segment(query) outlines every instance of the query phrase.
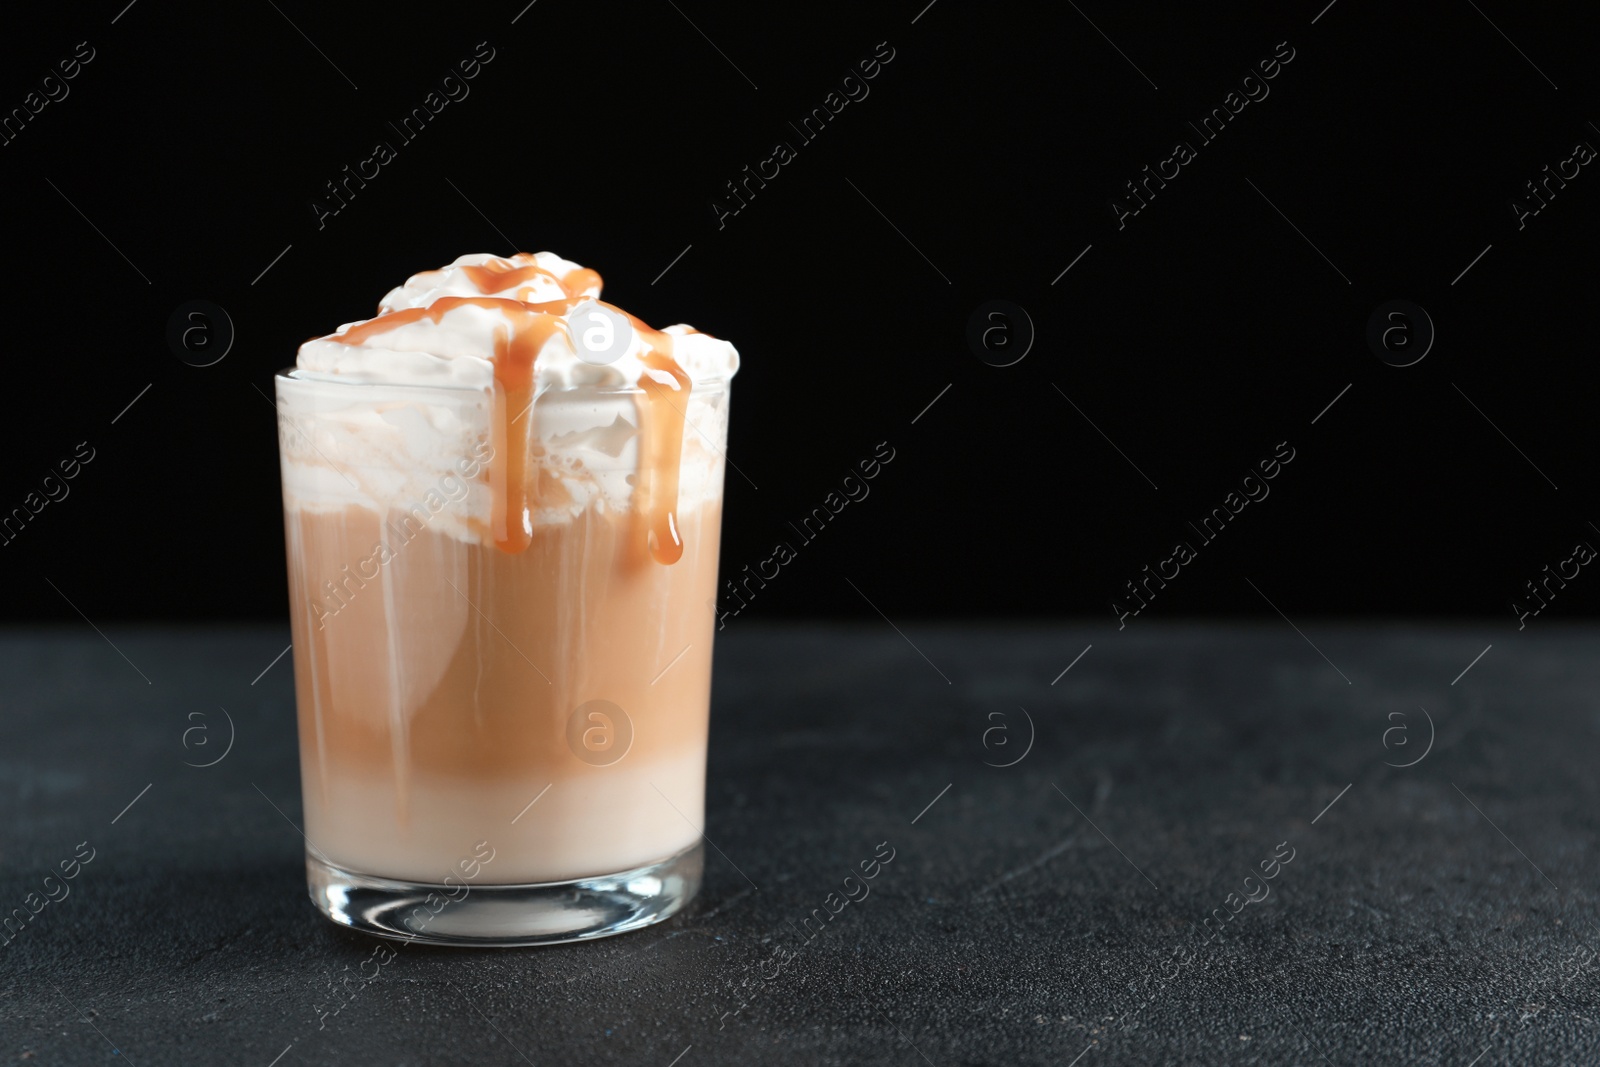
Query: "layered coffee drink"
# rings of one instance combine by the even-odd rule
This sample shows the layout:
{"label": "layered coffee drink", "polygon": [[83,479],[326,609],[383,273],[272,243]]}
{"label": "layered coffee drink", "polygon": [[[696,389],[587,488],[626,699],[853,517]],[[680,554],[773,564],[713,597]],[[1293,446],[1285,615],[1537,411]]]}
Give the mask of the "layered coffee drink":
{"label": "layered coffee drink", "polygon": [[378,315],[302,345],[295,368],[277,379],[305,823],[313,900],[335,920],[376,933],[455,943],[528,943],[598,936],[665,918],[698,886],[728,384],[739,363],[733,346],[682,325],[658,330],[600,300],[600,276],[550,253],[462,257],[443,269],[418,274],[383,298]]}

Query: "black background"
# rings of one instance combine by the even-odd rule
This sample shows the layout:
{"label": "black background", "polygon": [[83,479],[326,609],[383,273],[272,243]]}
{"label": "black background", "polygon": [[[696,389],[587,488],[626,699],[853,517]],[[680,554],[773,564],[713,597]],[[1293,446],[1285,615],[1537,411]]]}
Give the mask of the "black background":
{"label": "black background", "polygon": [[[1267,614],[1307,615],[1503,615],[1522,584],[1600,535],[1592,525],[1592,240],[1600,196],[1591,164],[1520,231],[1508,203],[1581,140],[1600,145],[1590,27],[1573,5],[1220,4],[1203,6],[898,4],[504,3],[442,7],[113,2],[13,10],[0,46],[0,112],[20,107],[35,82],[87,40],[96,58],[0,152],[8,403],[0,509],[16,508],[84,440],[96,459],[4,549],[7,619],[92,619],[281,618],[286,599],[270,377],[306,338],[370,314],[388,287],[468,251],[552,250],[602,271],[607,298],[656,325],[688,321],[740,346],[730,452],[724,573],[755,563],[884,440],[895,460],[747,609],[746,617],[871,615],[849,579],[891,618],[1085,614],[1116,624],[1108,603],[1145,564],[1153,565],[1282,440],[1297,458],[1151,605],[1145,616]],[[1296,58],[1121,231],[1109,201],[1171,146],[1283,40]],[[1398,297],[1426,307],[1439,334],[1426,360],[1405,369],[1380,363],[1363,336],[1373,308]],[[225,307],[237,334],[225,360],[200,369],[178,360],[164,337],[173,309],[196,298]],[[1016,366],[987,366],[966,344],[968,316],[991,298],[1026,307],[1038,339]],[[389,129],[483,40],[496,57],[411,145]],[[790,128],[884,40],[895,56],[811,145]],[[710,202],[783,139],[799,157],[720,230]],[[399,156],[319,230],[310,202],[383,139]],[[1546,615],[1591,615],[1600,583],[1577,578]]]}

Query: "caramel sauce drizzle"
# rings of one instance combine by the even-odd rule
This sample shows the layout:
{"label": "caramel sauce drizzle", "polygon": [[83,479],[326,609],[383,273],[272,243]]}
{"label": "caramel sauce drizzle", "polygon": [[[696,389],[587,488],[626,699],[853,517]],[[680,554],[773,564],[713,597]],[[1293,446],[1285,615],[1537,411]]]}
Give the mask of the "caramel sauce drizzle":
{"label": "caramel sauce drizzle", "polygon": [[459,268],[481,293],[492,294],[514,290],[535,278],[542,277],[555,281],[569,298],[579,297],[591,291],[597,294],[602,288],[602,277],[594,270],[580,267],[559,276],[533,262],[519,266],[514,260],[496,258],[480,265],[464,265]]}
{"label": "caramel sauce drizzle", "polygon": [[[681,452],[686,412],[692,381],[668,352],[653,348],[641,357],[647,368],[637,381],[649,399],[644,412],[645,434],[642,451],[647,460],[640,465],[646,476],[645,492],[649,550],[656,562],[666,566],[675,563],[682,557],[683,545],[677,517]],[[669,343],[671,335],[657,335]]]}
{"label": "caramel sauce drizzle", "polygon": [[[541,276],[557,280],[568,298],[540,303],[494,296],[442,297],[423,307],[387,313],[324,339],[354,346],[397,328],[426,319],[437,324],[449,310],[471,305],[500,313],[505,323],[496,329],[492,359],[495,383],[491,429],[494,457],[490,464],[491,531],[498,549],[518,555],[532,543],[533,513],[539,495],[535,477],[528,469],[533,443],[534,370],[538,353],[555,332],[567,329],[563,316],[581,301],[584,292],[600,290],[600,274],[580,267],[559,278],[535,264],[521,266],[504,258],[460,268],[480,293],[501,293]],[[647,349],[640,357],[646,368],[636,383],[642,391],[641,483],[637,488],[649,552],[658,565],[671,565],[681,558],[684,547],[677,514],[682,443],[692,379],[672,358],[672,336],[655,330],[624,310],[603,304],[629,319]]]}
{"label": "caramel sauce drizzle", "polygon": [[520,267],[506,260],[492,260],[486,264],[475,266],[463,266],[459,268],[478,289],[481,293],[490,294],[512,289],[535,277],[546,277],[561,282],[554,274],[534,264]]}

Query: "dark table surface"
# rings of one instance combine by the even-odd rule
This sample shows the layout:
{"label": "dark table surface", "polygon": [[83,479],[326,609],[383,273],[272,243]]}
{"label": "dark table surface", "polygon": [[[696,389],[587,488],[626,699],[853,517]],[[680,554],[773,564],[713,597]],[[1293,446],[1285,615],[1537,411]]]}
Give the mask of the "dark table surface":
{"label": "dark table surface", "polygon": [[[1299,621],[1301,627],[994,627],[730,627],[719,638],[708,798],[707,880],[696,902],[665,925],[601,942],[528,950],[459,951],[407,946],[370,981],[372,942],[323,920],[305,896],[289,658],[254,681],[288,641],[276,628],[13,632],[0,641],[0,907],[27,908],[60,862],[93,855],[0,951],[0,1062],[245,1065],[882,1063],[1141,1064],[1594,1063],[1600,1057],[1594,900],[1600,630],[1572,628],[1337,626]],[[810,941],[797,928],[884,841],[895,851],[864,899],[848,904]]]}

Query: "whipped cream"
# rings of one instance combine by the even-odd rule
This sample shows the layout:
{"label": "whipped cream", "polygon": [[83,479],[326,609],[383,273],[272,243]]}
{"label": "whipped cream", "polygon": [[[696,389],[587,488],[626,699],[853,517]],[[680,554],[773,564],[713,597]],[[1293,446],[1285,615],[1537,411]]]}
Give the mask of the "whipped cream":
{"label": "whipped cream", "polygon": [[[418,273],[383,297],[377,318],[350,323],[300,346],[296,368],[278,381],[285,496],[289,507],[321,511],[359,505],[382,514],[428,506],[433,526],[464,540],[494,540],[493,516],[503,514],[508,500],[490,470],[507,471],[509,453],[525,449],[529,520],[533,527],[571,521],[589,507],[619,513],[628,510],[662,456],[650,456],[645,428],[654,395],[685,420],[677,469],[680,508],[721,497],[728,383],[740,363],[734,346],[681,324],[658,331],[598,299],[602,283],[598,273],[548,252],[507,256],[465,255],[444,268]],[[599,364],[583,348],[579,334],[597,304],[615,313],[628,336]],[[678,367],[689,380],[687,398],[665,365]],[[527,370],[523,384],[514,386],[514,352]]]}
{"label": "whipped cream", "polygon": [[[598,365],[583,358],[574,337],[573,320],[585,320],[592,302],[598,303],[602,284],[599,274],[550,252],[500,257],[483,254],[463,255],[445,268],[418,273],[383,297],[379,318],[344,324],[333,335],[308,341],[300,348],[297,366],[304,376],[374,383],[475,388],[493,387],[495,345],[508,329],[517,304],[495,305],[495,301],[551,306],[541,312],[559,320],[534,357],[535,390],[590,387],[632,388],[647,369],[640,357],[653,347],[650,328],[618,309],[635,327],[626,349],[608,363]],[[725,381],[737,371],[740,360],[734,346],[681,324],[664,328],[673,359],[696,383]],[[478,299],[481,303],[454,303],[438,313],[404,321],[400,314],[392,328],[373,330],[388,316],[431,308],[444,298]],[[360,341],[347,339],[354,330]]]}

